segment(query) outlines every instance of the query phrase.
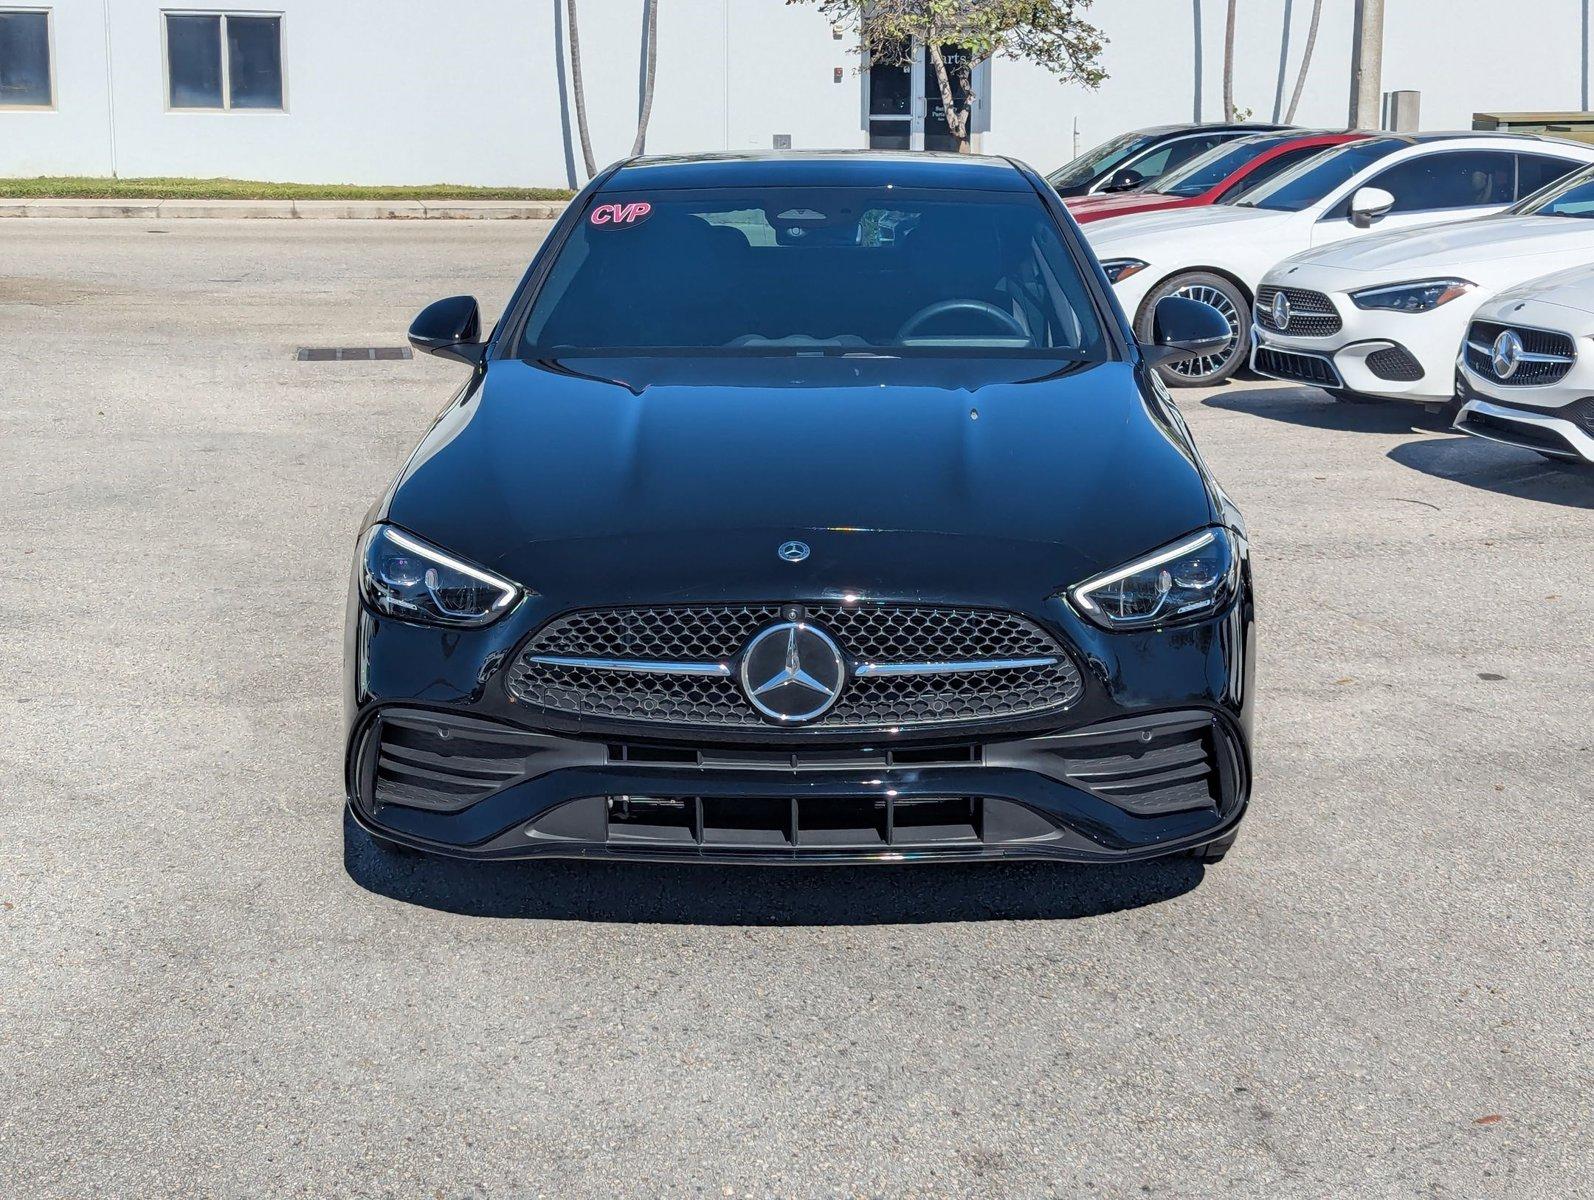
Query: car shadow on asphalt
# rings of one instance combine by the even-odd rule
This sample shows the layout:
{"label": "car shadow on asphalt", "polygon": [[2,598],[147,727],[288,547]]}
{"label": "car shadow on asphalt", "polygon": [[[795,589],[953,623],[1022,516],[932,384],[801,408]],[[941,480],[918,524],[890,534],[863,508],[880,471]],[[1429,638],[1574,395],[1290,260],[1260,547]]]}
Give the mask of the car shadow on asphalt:
{"label": "car shadow on asphalt", "polygon": [[1429,432],[1447,428],[1452,418],[1444,413],[1429,413],[1420,405],[1400,402],[1378,403],[1343,403],[1318,389],[1292,386],[1250,389],[1206,397],[1201,402],[1204,406],[1220,410],[1237,412],[1304,427],[1363,433],[1384,433]]}
{"label": "car shadow on asphalt", "polygon": [[883,865],[862,867],[677,865],[549,860],[533,862],[473,862],[418,855],[383,854],[345,815],[344,864],[351,879],[365,890],[397,901],[461,915],[548,920],[723,926],[855,926],[949,922],[1076,919],[1150,906],[1187,893],[1200,884],[1206,868],[1190,858],[1103,866],[1027,863]]}
{"label": "car shadow on asphalt", "polygon": [[1531,451],[1458,434],[1449,438],[1426,438],[1404,443],[1389,450],[1387,457],[1401,465],[1443,479],[1508,496],[1581,509],[1594,509],[1594,468],[1577,464],[1551,462]]}

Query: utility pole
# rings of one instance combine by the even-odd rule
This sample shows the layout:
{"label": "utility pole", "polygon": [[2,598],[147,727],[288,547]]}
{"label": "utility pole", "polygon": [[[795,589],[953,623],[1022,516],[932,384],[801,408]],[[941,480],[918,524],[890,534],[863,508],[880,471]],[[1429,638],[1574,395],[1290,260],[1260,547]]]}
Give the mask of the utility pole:
{"label": "utility pole", "polygon": [[1350,89],[1349,127],[1353,129],[1375,130],[1381,127],[1382,86],[1381,82],[1384,0],[1355,0]]}

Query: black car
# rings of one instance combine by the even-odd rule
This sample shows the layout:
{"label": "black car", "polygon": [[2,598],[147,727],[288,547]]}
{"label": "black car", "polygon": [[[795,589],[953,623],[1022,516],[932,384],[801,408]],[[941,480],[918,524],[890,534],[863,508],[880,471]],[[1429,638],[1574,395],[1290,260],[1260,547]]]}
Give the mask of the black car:
{"label": "black car", "polygon": [[1039,175],[1005,159],[874,154],[633,160],[603,173],[569,206],[487,339],[468,296],[436,302],[411,327],[415,346],[469,365],[470,376],[369,515],[359,541],[347,623],[347,790],[351,815],[381,845],[475,857],[594,856],[775,862],[1023,858],[1100,861],[1189,852],[1215,861],[1230,845],[1249,797],[1253,603],[1242,519],[1208,472],[1151,365],[1227,339],[1221,316],[1186,298],[1161,303],[1155,347],[1138,347],[1079,231]]}
{"label": "black car", "polygon": [[1249,136],[1293,127],[1260,123],[1204,123],[1150,127],[1125,133],[1097,146],[1049,174],[1047,180],[1060,196],[1068,197],[1133,190],[1153,182],[1175,168],[1222,143]]}

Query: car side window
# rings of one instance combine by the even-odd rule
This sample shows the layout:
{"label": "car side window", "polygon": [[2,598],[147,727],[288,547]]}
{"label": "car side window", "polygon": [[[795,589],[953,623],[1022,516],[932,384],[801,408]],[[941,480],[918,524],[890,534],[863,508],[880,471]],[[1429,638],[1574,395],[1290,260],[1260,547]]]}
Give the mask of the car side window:
{"label": "car side window", "polygon": [[1217,135],[1202,135],[1173,140],[1153,149],[1138,159],[1132,159],[1121,168],[1132,170],[1148,181],[1158,178],[1173,168],[1216,146],[1225,139]]}
{"label": "car side window", "polygon": [[1563,177],[1571,171],[1586,164],[1549,155],[1525,153],[1517,155],[1518,169],[1517,199],[1523,199]]}
{"label": "car side window", "polygon": [[1381,188],[1396,197],[1391,213],[1437,211],[1477,207],[1502,206],[1513,203],[1516,195],[1516,166],[1513,154],[1504,151],[1467,149],[1434,153],[1405,160],[1388,168],[1369,181],[1366,186]]}
{"label": "car side window", "polygon": [[1318,145],[1287,150],[1266,161],[1255,166],[1246,176],[1229,187],[1218,198],[1217,203],[1226,203],[1236,198],[1244,192],[1269,180],[1307,159],[1322,153],[1328,147]]}

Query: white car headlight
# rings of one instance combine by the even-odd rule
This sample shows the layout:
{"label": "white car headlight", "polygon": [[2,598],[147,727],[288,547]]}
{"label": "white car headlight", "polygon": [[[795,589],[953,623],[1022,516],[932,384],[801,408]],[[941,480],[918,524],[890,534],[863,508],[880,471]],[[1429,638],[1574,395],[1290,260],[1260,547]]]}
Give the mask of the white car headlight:
{"label": "white car headlight", "polygon": [[1071,588],[1067,594],[1080,613],[1099,626],[1115,631],[1180,623],[1203,619],[1221,610],[1237,594],[1240,563],[1231,532],[1221,527],[1212,527],[1167,546],[1116,570],[1101,574]]}
{"label": "white car headlight", "polygon": [[525,592],[517,584],[457,558],[408,533],[388,525],[377,524],[366,533],[360,553],[360,590],[366,602],[379,613],[424,624],[473,627],[489,624],[514,607]]}
{"label": "white car headlight", "polygon": [[1350,299],[1358,308],[1366,310],[1381,310],[1416,313],[1430,311],[1472,290],[1476,285],[1469,281],[1457,278],[1442,278],[1387,285],[1351,292]]}
{"label": "white car headlight", "polygon": [[1141,260],[1130,258],[1115,258],[1102,261],[1101,265],[1109,280],[1112,284],[1116,284],[1146,268],[1148,264]]}

